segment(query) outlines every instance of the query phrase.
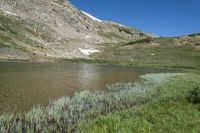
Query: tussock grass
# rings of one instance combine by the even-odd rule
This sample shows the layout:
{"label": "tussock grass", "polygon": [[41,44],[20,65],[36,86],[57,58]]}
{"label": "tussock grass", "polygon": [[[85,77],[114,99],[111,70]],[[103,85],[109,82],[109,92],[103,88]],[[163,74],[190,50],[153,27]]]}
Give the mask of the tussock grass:
{"label": "tussock grass", "polygon": [[5,114],[0,117],[0,133],[13,132],[72,132],[76,132],[80,122],[89,121],[100,116],[132,107],[146,103],[147,103],[159,95],[158,87],[170,77],[181,74],[173,74],[167,73],[169,74],[156,74],[146,75],[142,76],[142,80],[136,83],[120,84],[113,85],[107,86],[108,92],[96,92],[92,93],[88,91],[84,91],[76,94],[72,97],[63,97],[55,101],[50,102],[49,106],[43,108],[39,106],[35,107],[30,111],[24,114],[13,115],[11,114]]}

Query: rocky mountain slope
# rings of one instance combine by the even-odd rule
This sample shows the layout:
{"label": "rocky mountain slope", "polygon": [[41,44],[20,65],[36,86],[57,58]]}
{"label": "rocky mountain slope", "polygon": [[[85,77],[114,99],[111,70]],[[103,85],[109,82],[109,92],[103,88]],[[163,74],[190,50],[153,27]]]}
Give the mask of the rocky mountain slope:
{"label": "rocky mountain slope", "polygon": [[152,36],[134,28],[127,27],[113,22],[99,20],[87,13],[79,10],[72,5],[69,1],[57,0],[0,0],[0,59],[32,60],[38,60],[60,59],[83,58],[92,58],[91,54],[99,52],[100,53],[111,44],[122,43],[126,43],[145,39],[149,39],[153,38]]}

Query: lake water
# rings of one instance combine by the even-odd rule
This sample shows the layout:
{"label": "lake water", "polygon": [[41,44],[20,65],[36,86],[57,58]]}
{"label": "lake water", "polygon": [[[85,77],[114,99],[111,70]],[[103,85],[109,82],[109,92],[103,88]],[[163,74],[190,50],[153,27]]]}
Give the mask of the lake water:
{"label": "lake water", "polygon": [[154,73],[173,72],[177,71],[172,69],[152,68],[126,67],[107,65],[83,64],[73,63],[69,62],[49,63],[42,63],[20,62],[0,62],[0,114],[6,112],[21,112],[29,110],[34,106],[38,104],[44,106],[48,104],[49,100],[53,100],[58,98],[62,96],[68,96],[72,95],[76,92],[84,90],[89,90],[94,91],[99,90],[104,90],[106,85],[122,82],[133,82],[138,80],[140,74]]}

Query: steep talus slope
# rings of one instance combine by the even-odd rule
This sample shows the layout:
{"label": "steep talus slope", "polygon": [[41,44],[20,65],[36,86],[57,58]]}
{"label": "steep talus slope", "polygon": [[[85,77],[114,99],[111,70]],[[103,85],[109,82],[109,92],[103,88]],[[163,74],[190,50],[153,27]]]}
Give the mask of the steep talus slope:
{"label": "steep talus slope", "polygon": [[105,21],[99,21],[95,19],[88,14],[75,8],[71,3],[67,1],[65,2],[61,0],[16,0],[1,0],[0,3],[0,59],[14,59],[27,60],[28,59],[39,60],[57,58],[65,59],[66,58],[91,58],[90,54],[95,52],[99,52],[107,46],[106,44],[113,44],[121,42],[126,42],[135,41],[143,39],[152,38],[151,36],[140,31],[136,29],[124,26],[113,22]]}

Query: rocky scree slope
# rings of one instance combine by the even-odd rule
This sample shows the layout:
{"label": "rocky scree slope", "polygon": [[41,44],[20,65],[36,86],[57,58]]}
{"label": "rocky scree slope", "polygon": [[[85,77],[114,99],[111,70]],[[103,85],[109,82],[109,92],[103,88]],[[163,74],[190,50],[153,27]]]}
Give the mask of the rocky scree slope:
{"label": "rocky scree slope", "polygon": [[52,59],[61,59],[84,58],[91,58],[91,54],[97,52],[101,52],[107,45],[105,44],[113,44],[123,42],[137,41],[138,40],[151,38],[153,37],[139,30],[121,25],[117,23],[107,21],[103,21],[99,20],[84,12],[79,10],[72,5],[69,1],[57,0],[0,0],[0,59],[31,60],[42,61]]}

